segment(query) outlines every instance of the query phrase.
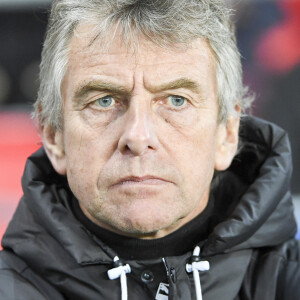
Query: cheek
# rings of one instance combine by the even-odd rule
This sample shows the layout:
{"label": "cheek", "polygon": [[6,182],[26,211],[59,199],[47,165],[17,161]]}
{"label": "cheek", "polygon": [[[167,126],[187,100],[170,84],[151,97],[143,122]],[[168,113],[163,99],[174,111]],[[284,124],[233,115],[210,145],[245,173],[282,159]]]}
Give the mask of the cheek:
{"label": "cheek", "polygon": [[65,127],[65,147],[67,166],[67,176],[71,189],[76,196],[80,199],[93,198],[97,196],[99,175],[103,167],[110,156],[112,147],[109,140],[105,139],[101,133],[96,130],[81,126],[74,127],[73,131]]}
{"label": "cheek", "polygon": [[206,160],[213,157],[216,146],[217,136],[216,138],[217,125],[216,118],[208,113],[205,116],[205,112],[202,114],[206,117],[201,116],[199,113],[191,114],[187,116],[182,116],[177,118],[173,117],[172,124],[170,119],[167,125],[161,127],[160,140],[164,147],[175,156],[177,157],[178,162],[189,162],[192,164],[195,159],[200,159],[204,164]]}
{"label": "cheek", "polygon": [[214,170],[214,160],[216,149],[216,122],[207,122],[203,123],[199,122],[198,124],[182,132],[174,131],[174,133],[168,135],[169,142],[167,147],[171,157],[178,167],[182,175],[183,181],[183,187],[185,190],[184,194],[197,194],[209,186]]}

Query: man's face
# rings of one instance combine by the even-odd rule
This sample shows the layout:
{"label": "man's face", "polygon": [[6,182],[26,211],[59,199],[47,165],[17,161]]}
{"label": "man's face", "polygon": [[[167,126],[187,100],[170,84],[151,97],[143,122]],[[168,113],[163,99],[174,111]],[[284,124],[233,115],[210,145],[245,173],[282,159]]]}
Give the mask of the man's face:
{"label": "man's face", "polygon": [[215,66],[212,54],[206,42],[200,39],[196,40],[184,49],[163,49],[141,38],[138,52],[130,51],[117,37],[112,43],[109,49],[105,51],[98,40],[91,44],[90,27],[81,26],[70,42],[70,48],[68,70],[62,86],[63,106],[63,132],[56,132],[58,144],[63,150],[63,160],[53,164],[60,174],[66,174],[71,189],[77,198],[84,213],[93,221],[99,225],[122,234],[148,238],[161,237],[175,230],[202,212],[207,204],[210,184],[217,161],[222,153],[222,145],[228,136],[225,124],[218,124],[218,108]]}

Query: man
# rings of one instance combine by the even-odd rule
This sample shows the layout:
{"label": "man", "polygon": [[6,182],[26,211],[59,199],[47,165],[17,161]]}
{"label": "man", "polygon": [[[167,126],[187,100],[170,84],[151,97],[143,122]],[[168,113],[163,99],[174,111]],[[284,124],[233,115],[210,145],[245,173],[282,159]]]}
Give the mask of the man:
{"label": "man", "polygon": [[34,108],[43,142],[43,148],[29,158],[23,178],[24,195],[2,241],[4,250],[1,254],[0,289],[2,299],[129,299],[232,299],[300,299],[298,243],[293,239],[296,230],[290,193],[288,189],[291,170],[290,149],[286,134],[276,126],[250,117],[239,118],[252,101],[242,84],[240,61],[229,16],[230,12],[221,1],[195,0],[140,1],[136,0],[58,0],[53,2],[49,25],[42,55],[40,92]]}

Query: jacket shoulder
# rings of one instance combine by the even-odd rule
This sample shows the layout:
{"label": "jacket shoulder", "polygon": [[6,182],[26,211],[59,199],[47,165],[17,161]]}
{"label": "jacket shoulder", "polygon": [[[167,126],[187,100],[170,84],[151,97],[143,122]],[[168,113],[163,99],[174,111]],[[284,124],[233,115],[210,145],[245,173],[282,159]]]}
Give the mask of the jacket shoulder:
{"label": "jacket shoulder", "polygon": [[258,300],[264,299],[281,300],[291,300],[300,299],[300,246],[299,241],[292,239],[280,245],[272,247],[266,247],[254,249],[242,287],[239,295],[241,299]]}
{"label": "jacket shoulder", "polygon": [[26,265],[26,263],[13,253],[3,250],[5,251],[0,251],[0,291],[1,299],[12,300],[46,300],[53,299],[62,300],[63,298],[52,286],[39,276]]}
{"label": "jacket shoulder", "polygon": [[284,299],[289,300],[296,299],[300,299],[300,240],[293,240],[288,242],[286,246],[283,250],[284,250],[284,255],[285,261],[282,269],[279,275],[278,280],[277,299]]}

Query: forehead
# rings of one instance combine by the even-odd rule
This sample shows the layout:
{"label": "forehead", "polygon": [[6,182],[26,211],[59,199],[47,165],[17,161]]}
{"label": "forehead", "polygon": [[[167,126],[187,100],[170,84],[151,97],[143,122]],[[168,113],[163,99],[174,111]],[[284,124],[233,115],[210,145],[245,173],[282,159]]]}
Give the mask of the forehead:
{"label": "forehead", "polygon": [[[187,76],[200,79],[209,75],[215,78],[215,62],[213,53],[208,43],[205,39],[199,38],[188,43],[184,44],[178,44],[168,47],[161,47],[155,44],[144,37],[137,38],[138,44],[133,42],[124,43],[118,32],[113,31],[103,38],[102,36],[95,39],[96,33],[94,25],[79,25],[69,44],[69,51],[68,72],[76,75],[76,80],[83,76],[88,76],[92,74],[96,76],[105,74],[116,78],[121,77],[130,77],[130,72],[138,69],[142,69],[146,77],[154,76],[157,81],[164,78],[167,73],[169,77]],[[113,35],[115,37],[110,40]]]}

